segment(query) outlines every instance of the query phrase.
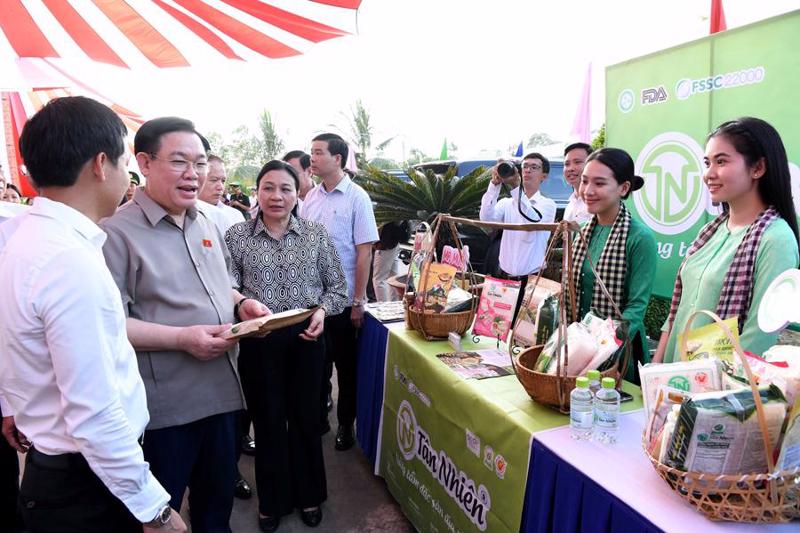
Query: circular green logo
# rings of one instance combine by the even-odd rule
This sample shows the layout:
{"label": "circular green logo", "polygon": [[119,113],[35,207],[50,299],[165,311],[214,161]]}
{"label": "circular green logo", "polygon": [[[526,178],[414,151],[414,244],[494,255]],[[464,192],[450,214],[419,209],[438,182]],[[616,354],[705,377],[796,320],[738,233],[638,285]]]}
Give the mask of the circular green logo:
{"label": "circular green logo", "polygon": [[704,212],[708,201],[707,190],[703,182],[703,150],[696,141],[687,135],[679,132],[666,132],[655,137],[642,149],[635,165],[645,181],[645,185],[634,197],[634,203],[639,214],[650,227],[661,234],[674,235],[690,229]]}
{"label": "circular green logo", "polygon": [[406,460],[412,460],[415,454],[416,436],[416,429],[417,425],[413,409],[408,401],[403,400],[400,405],[397,416],[397,425],[396,430],[398,446],[401,453]]}
{"label": "circular green logo", "polygon": [[682,376],[674,376],[668,381],[668,385],[673,388],[688,392],[690,389],[690,382],[686,377]]}
{"label": "circular green logo", "polygon": [[618,106],[621,112],[626,113],[630,112],[633,108],[635,103],[635,95],[633,91],[629,89],[624,89],[620,94],[618,98]]}

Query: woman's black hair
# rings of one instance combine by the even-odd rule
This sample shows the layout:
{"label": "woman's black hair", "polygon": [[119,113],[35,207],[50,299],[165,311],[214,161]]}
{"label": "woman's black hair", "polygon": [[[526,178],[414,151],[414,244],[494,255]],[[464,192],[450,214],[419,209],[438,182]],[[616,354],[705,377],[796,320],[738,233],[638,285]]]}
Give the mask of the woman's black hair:
{"label": "woman's black hair", "polygon": [[[264,165],[259,172],[256,179],[256,190],[258,191],[262,177],[271,171],[278,170],[286,171],[293,179],[295,186],[295,190],[299,191],[300,186],[299,181],[299,177],[296,170],[288,163],[278,160],[271,160]],[[292,210],[291,214],[297,217],[298,215],[298,202],[296,202]]]}
{"label": "woman's black hair", "polygon": [[722,123],[708,137],[724,136],[744,158],[748,166],[752,167],[762,158],[764,159],[765,173],[758,181],[758,192],[763,202],[774,207],[789,226],[800,245],[800,240],[795,209],[792,196],[790,171],[785,147],[777,130],[764,120],[752,117],[743,117]]}
{"label": "woman's black hair", "polygon": [[596,160],[608,167],[612,172],[616,181],[621,184],[629,181],[631,185],[628,191],[622,198],[627,199],[631,192],[638,190],[644,185],[644,180],[639,176],[634,174],[634,163],[631,157],[626,151],[616,148],[602,148],[591,153],[587,159],[587,164],[591,161]]}

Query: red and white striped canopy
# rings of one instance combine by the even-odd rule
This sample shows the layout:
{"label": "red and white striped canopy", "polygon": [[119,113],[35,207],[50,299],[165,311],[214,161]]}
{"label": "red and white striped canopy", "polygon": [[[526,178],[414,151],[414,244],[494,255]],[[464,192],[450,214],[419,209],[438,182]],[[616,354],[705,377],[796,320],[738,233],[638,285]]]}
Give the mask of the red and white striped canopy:
{"label": "red and white striped canopy", "polygon": [[0,18],[0,56],[7,58],[83,58],[124,67],[134,67],[145,64],[164,68],[196,65],[211,57],[244,60],[256,57],[283,58],[300,54],[316,43],[356,32],[356,12],[362,0],[20,0],[2,0],[2,14]]}

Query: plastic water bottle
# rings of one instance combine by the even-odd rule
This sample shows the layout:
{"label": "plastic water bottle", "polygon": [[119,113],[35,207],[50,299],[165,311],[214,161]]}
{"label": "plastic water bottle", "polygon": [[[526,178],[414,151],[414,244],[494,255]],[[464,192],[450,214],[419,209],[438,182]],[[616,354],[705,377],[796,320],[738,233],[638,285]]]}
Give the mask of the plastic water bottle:
{"label": "plastic water bottle", "polygon": [[578,440],[591,440],[593,428],[593,400],[592,395],[589,389],[589,380],[586,376],[576,378],[576,388],[570,393],[570,416],[571,438]]}
{"label": "plastic water bottle", "polygon": [[620,402],[620,393],[615,389],[616,381],[612,378],[602,378],[602,387],[595,396],[594,401],[594,420],[596,436],[598,441],[608,444],[616,444],[619,420]]}
{"label": "plastic water bottle", "polygon": [[601,388],[601,374],[599,370],[588,370],[586,376],[589,380],[589,389],[594,397]]}

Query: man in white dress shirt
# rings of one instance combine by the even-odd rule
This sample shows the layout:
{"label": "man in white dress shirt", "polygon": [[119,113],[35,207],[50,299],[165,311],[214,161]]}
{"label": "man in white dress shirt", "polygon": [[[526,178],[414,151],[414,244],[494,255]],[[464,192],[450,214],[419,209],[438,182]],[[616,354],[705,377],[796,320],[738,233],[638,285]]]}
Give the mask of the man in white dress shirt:
{"label": "man in white dress shirt", "polygon": [[[541,194],[540,189],[541,183],[546,179],[550,169],[549,161],[540,153],[529,153],[522,160],[522,183],[511,190],[509,198],[498,199],[503,185],[515,185],[518,178],[516,168],[510,177],[504,180],[498,172],[499,163],[493,170],[490,183],[481,201],[480,220],[485,221],[512,223],[551,223],[555,221],[556,209],[555,202]],[[528,275],[537,273],[544,265],[545,254],[550,233],[549,231],[520,231],[504,230],[501,241],[499,257],[499,262],[503,277],[521,282],[517,308],[522,299]]]}
{"label": "man in white dress shirt", "polygon": [[577,142],[567,146],[564,151],[564,177],[568,184],[573,188],[573,192],[569,198],[567,207],[565,209],[563,219],[576,222],[581,226],[590,219],[592,215],[588,212],[587,207],[580,194],[580,185],[582,173],[588,157],[593,151],[590,145],[582,142]]}
{"label": "man in white dress shirt", "polygon": [[208,208],[200,203],[200,206],[214,222],[222,235],[234,224],[245,221],[243,214],[238,210],[223,203],[222,199],[224,195],[227,176],[223,160],[215,155],[208,155],[208,168],[205,182],[198,193],[198,198],[213,208]]}
{"label": "man in white dress shirt", "polygon": [[81,97],[63,97],[50,102],[28,121],[20,137],[20,150],[40,195],[9,237],[0,257],[0,376],[4,417],[4,433],[20,451],[28,450],[19,501],[30,532],[69,531],[80,532],[187,531],[179,515],[170,511],[168,494],[151,473],[138,441],[149,419],[144,388],[133,349],[126,336],[125,315],[118,290],[103,259],[102,246],[107,236],[95,223],[113,214],[129,183],[124,124],[112,110],[93,100]]}

